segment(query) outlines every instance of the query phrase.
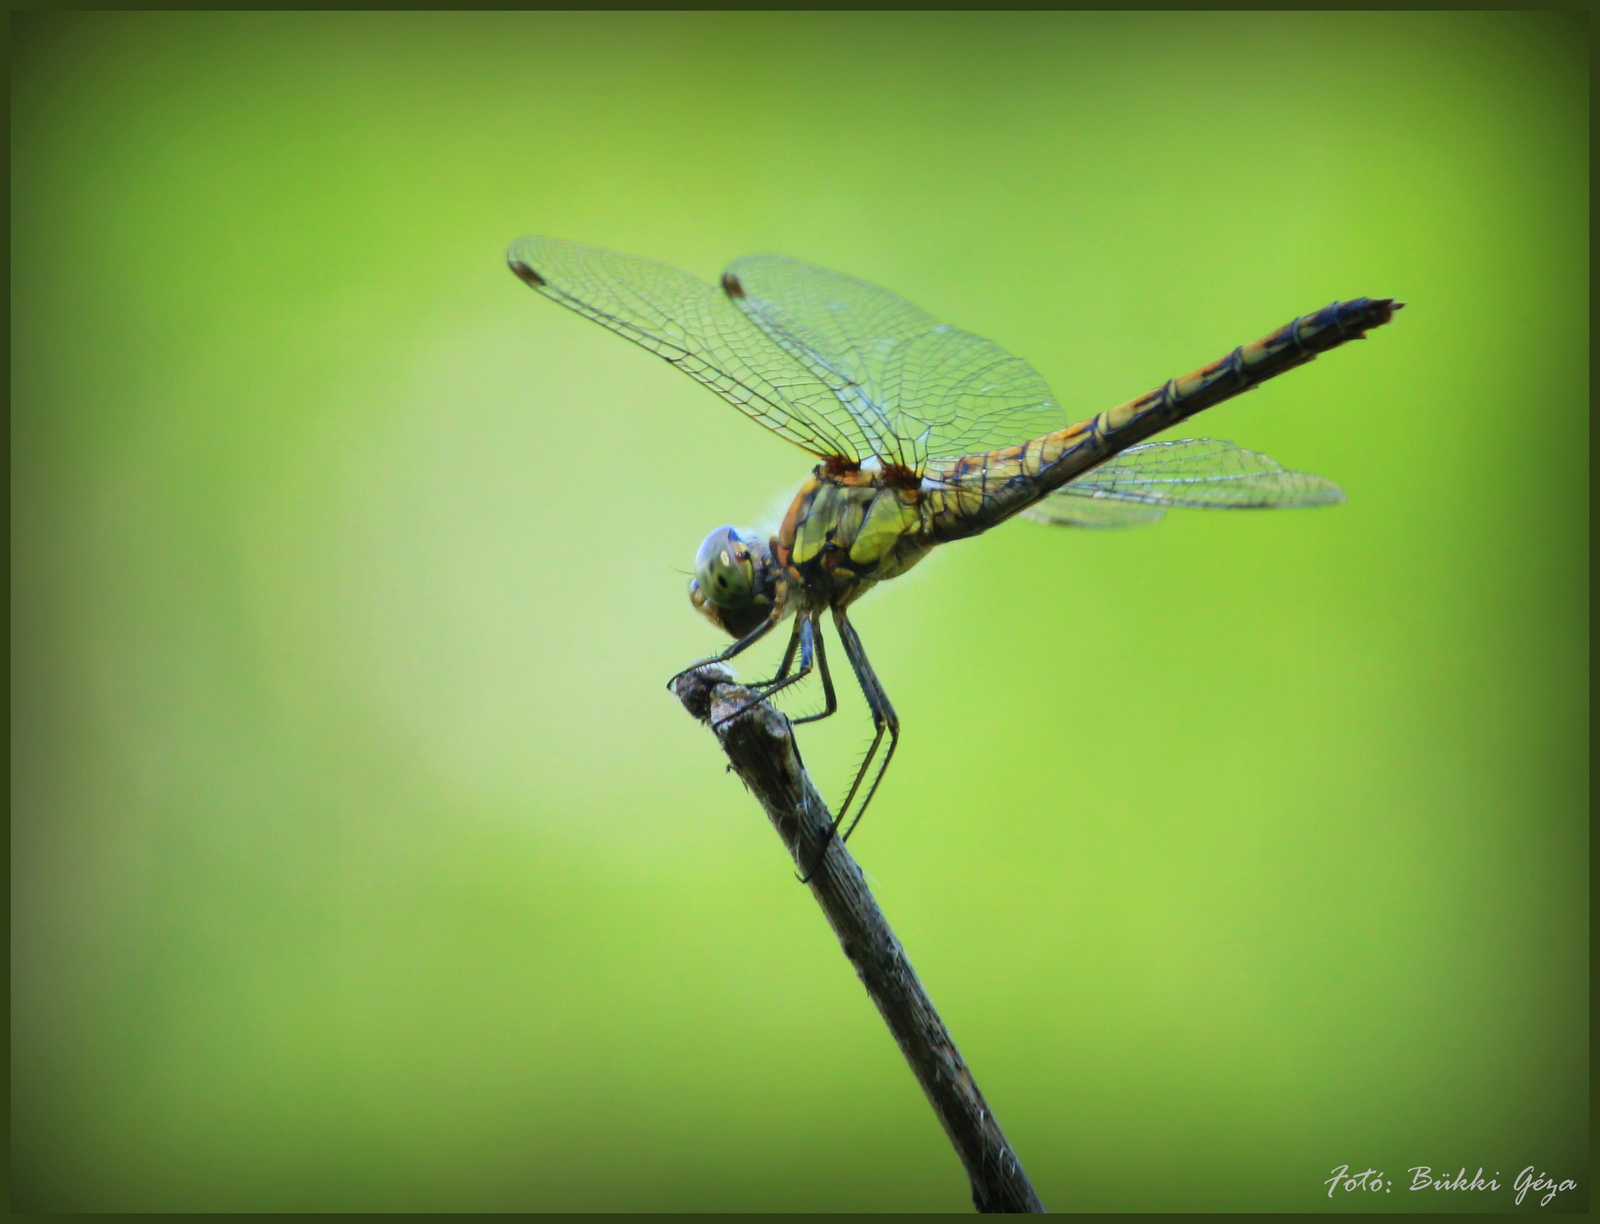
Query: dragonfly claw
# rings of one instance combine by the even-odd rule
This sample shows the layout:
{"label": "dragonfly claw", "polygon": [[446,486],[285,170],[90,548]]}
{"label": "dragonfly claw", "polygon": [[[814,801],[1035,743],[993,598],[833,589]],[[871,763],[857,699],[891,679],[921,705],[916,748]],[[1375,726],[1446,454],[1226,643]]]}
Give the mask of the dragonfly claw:
{"label": "dragonfly claw", "polygon": [[797,881],[803,884],[809,884],[821,868],[826,859],[828,850],[836,834],[838,823],[837,819],[827,831],[812,867],[802,875],[796,874]]}

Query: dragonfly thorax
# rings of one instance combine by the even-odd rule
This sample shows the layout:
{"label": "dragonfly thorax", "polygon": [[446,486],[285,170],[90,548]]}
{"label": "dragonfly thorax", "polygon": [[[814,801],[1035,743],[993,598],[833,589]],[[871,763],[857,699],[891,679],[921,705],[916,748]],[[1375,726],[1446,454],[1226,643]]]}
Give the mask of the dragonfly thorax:
{"label": "dragonfly thorax", "polygon": [[778,561],[786,568],[790,582],[805,591],[811,604],[845,606],[875,583],[904,572],[924,556],[933,541],[923,532],[919,490],[876,470],[835,475],[820,467],[798,493],[778,533]]}

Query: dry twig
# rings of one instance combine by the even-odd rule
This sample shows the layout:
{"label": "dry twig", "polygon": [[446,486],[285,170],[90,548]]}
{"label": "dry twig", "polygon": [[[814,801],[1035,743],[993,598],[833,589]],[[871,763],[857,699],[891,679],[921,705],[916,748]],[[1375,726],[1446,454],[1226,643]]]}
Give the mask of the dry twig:
{"label": "dry twig", "polygon": [[[912,1069],[969,1175],[975,1207],[982,1212],[1044,1212],[1023,1170],[845,846],[836,838],[826,843],[825,859],[809,881],[811,890]],[[734,683],[728,669],[712,664],[678,678],[673,690],[692,715],[712,725],[737,775],[760,802],[796,863],[811,867],[822,848],[833,819],[802,766],[787,718],[764,701],[723,726],[715,725],[751,699],[751,691]]]}

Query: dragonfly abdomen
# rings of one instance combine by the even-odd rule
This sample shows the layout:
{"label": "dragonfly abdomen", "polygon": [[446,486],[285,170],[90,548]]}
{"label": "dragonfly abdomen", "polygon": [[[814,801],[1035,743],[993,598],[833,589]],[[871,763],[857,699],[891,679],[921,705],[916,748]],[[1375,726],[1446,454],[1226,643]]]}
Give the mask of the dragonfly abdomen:
{"label": "dragonfly abdomen", "polygon": [[1124,450],[1192,416],[1388,322],[1400,304],[1390,299],[1361,298],[1334,304],[1294,320],[1256,342],[1236,348],[1230,354],[1095,417],[1018,446],[967,456],[951,462],[925,479],[927,531],[940,541],[977,534],[999,523]]}

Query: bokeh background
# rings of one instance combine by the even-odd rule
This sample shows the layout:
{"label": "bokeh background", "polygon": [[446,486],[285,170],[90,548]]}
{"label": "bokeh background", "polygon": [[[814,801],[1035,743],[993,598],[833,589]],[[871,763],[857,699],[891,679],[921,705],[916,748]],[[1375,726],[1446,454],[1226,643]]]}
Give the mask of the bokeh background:
{"label": "bokeh background", "polygon": [[[907,727],[901,755],[853,847],[1048,1207],[1063,1209],[1505,1210],[1512,1193],[1408,1192],[1411,1167],[1574,1178],[1557,1206],[1587,1205],[1587,19],[1576,15],[1082,16],[22,15],[13,20],[13,1205],[22,1210],[968,1209],[966,1181],[919,1091],[760,812],[662,682],[719,642],[685,602],[685,570],[710,527],[773,517],[810,462],[650,355],[527,291],[502,265],[507,241],[537,231],[653,257],[710,278],[737,254],[778,250],[873,280],[1033,361],[1078,420],[1339,297],[1396,295],[1411,304],[1394,324],[1190,425],[1338,480],[1350,501],[1334,511],[1172,516],[1155,529],[1080,534],[1022,522],[947,550],[861,604],[857,623]],[[831,794],[869,738],[860,699],[801,741]],[[1382,1171],[1390,1192],[1328,1195],[1337,1166]]]}

